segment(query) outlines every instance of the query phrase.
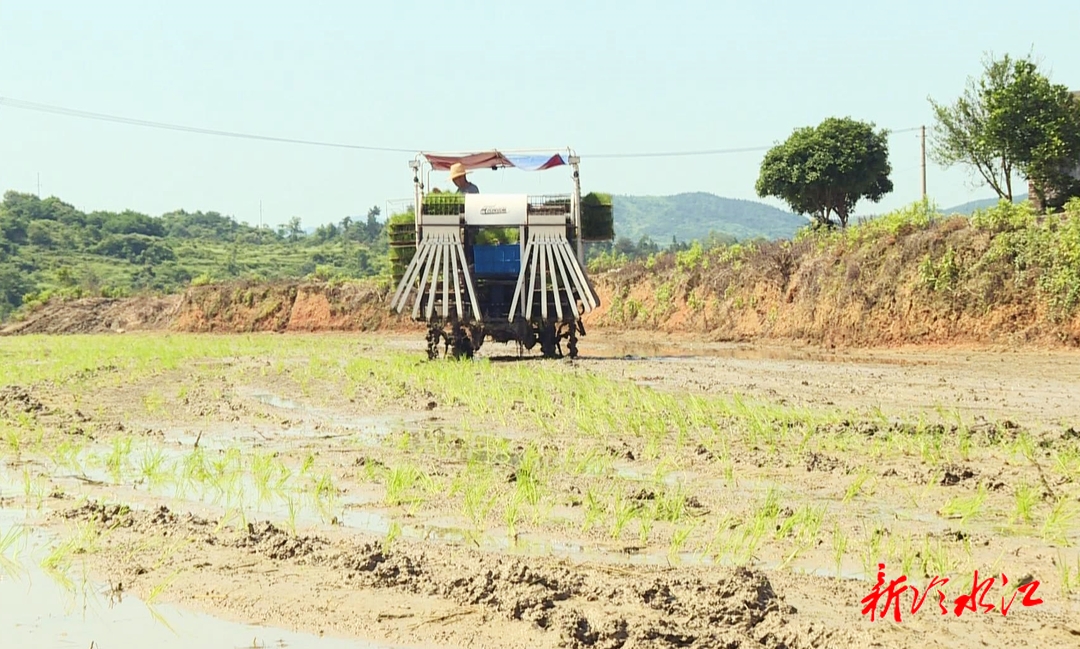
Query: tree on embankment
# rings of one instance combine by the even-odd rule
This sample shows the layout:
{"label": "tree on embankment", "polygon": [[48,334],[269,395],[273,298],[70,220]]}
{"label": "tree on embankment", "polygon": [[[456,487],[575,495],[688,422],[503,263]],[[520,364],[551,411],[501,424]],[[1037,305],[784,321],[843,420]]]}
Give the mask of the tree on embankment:
{"label": "tree on embankment", "polygon": [[825,119],[819,126],[797,128],[786,141],[766,152],[755,187],[760,197],[776,197],[787,203],[793,212],[812,217],[816,226],[832,227],[834,214],[840,226],[845,227],[856,204],[864,198],[876,203],[893,190],[886,130],[875,131],[874,125],[846,117]]}
{"label": "tree on embankment", "polygon": [[935,114],[932,136],[931,157],[945,168],[959,164],[973,169],[1002,199],[1013,201],[1013,177],[1019,175],[1029,182],[1029,189],[1036,204],[1041,207],[1060,207],[1071,197],[1080,196],[1080,101],[1066,86],[1053,83],[1028,56],[1019,60],[1006,55],[1000,58],[984,57],[982,76],[969,79],[964,94],[951,104],[941,104],[929,98]]}

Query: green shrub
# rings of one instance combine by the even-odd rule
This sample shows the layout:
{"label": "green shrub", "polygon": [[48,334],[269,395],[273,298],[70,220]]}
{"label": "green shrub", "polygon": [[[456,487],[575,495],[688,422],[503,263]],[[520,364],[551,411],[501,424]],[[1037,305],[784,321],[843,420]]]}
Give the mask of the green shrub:
{"label": "green shrub", "polygon": [[996,205],[989,208],[978,210],[971,215],[971,225],[977,229],[996,233],[1007,232],[1013,232],[1031,227],[1036,223],[1036,213],[1030,202],[1016,204],[1004,199]]}

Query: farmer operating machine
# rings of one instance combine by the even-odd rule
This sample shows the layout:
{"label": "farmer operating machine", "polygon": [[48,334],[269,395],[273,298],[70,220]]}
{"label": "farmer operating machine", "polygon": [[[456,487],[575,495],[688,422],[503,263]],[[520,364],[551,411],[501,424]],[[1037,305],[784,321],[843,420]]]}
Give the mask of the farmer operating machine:
{"label": "farmer operating machine", "polygon": [[[398,314],[410,310],[414,320],[428,323],[428,358],[438,358],[441,341],[444,355],[471,357],[487,338],[503,343],[514,341],[522,348],[532,350],[538,342],[544,357],[561,357],[564,340],[570,357],[576,357],[578,336],[586,333],[580,317],[599,307],[599,299],[585,271],[584,241],[613,239],[611,200],[607,195],[581,195],[578,156],[571,149],[564,153],[489,151],[465,154],[419,153],[411,163],[414,187],[412,219],[390,219],[391,255],[397,287],[390,305]],[[446,171],[459,162],[466,170],[512,168],[534,172],[567,166],[572,170],[572,192],[564,195],[544,195],[425,192],[425,179],[434,171]]]}

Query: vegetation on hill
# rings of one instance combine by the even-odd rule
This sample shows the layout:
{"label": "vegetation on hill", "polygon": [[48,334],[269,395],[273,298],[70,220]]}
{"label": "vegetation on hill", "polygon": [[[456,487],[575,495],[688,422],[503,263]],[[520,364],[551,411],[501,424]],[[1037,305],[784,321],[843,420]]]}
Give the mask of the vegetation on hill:
{"label": "vegetation on hill", "polygon": [[804,229],[794,241],[758,241],[708,250],[697,244],[677,253],[659,253],[597,277],[603,300],[597,324],[661,331],[699,331],[724,339],[767,337],[864,344],[965,340],[974,342],[1003,341],[1019,338],[1080,345],[1080,199],[1075,199],[1059,214],[1038,214],[1030,203],[1013,204],[1006,201],[968,217],[942,214],[924,202],[843,230],[823,231]]}
{"label": "vegetation on hill", "polygon": [[1076,173],[1080,158],[1080,101],[1066,86],[1052,83],[1030,56],[1018,59],[1006,55],[999,58],[991,56],[984,60],[982,76],[969,80],[963,95],[951,104],[940,104],[931,99],[935,115],[931,153],[933,159],[944,166],[963,165],[974,171],[1004,200],[1014,199],[1013,176],[1017,172],[1030,182],[1038,206],[1059,208],[1072,197],[1080,196],[1080,180]]}
{"label": "vegetation on hill", "polygon": [[673,240],[684,242],[714,238],[743,241],[758,238],[775,239],[792,237],[798,229],[807,223],[807,219],[759,202],[724,198],[708,193],[699,192],[662,196],[633,196],[617,195],[613,197],[614,220],[616,236],[638,243],[644,236],[664,247]]}
{"label": "vegetation on hill", "polygon": [[0,319],[23,305],[43,302],[52,297],[126,296],[135,293],[172,293],[193,284],[240,278],[263,280],[316,276],[324,278],[359,278],[381,273],[387,264],[387,246],[377,207],[369,211],[365,222],[346,217],[340,223],[320,226],[310,236],[301,229],[299,217],[274,230],[247,225],[215,212],[175,211],[156,217],[132,211],[85,213],[55,197],[41,199],[33,195],[7,191],[0,206]]}

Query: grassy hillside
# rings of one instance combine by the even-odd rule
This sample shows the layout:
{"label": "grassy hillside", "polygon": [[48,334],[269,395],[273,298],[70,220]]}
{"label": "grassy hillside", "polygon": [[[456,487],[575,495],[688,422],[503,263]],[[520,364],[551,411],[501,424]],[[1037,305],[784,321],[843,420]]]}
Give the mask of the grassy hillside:
{"label": "grassy hillside", "polygon": [[726,198],[707,193],[685,193],[669,196],[658,197],[644,196],[615,196],[613,203],[616,235],[636,242],[645,236],[662,245],[670,243],[673,237],[682,242],[705,239],[712,233],[727,235],[741,241],[762,237],[772,239],[792,237],[798,229],[808,223],[805,218],[758,202]]}
{"label": "grassy hillside", "polygon": [[22,306],[44,302],[51,297],[115,297],[141,293],[173,293],[189,286],[230,279],[270,280],[292,278],[359,278],[380,274],[387,264],[387,246],[382,224],[374,220],[378,212],[369,213],[367,223],[343,219],[342,224],[322,226],[308,236],[299,227],[299,219],[276,230],[252,227],[215,212],[173,212],[155,217],[131,211],[85,213],[57,198],[40,199],[34,195],[8,192],[0,206],[0,320]]}
{"label": "grassy hillside", "polygon": [[603,303],[592,324],[658,332],[697,332],[728,340],[763,338],[800,339],[814,342],[866,345],[930,342],[1039,342],[1080,345],[1080,199],[1075,199],[1062,214],[1037,215],[1028,203],[997,205],[968,217],[934,212],[922,203],[841,231],[825,232],[804,231],[793,241],[758,242],[705,249],[699,245],[673,254],[656,254],[643,261],[633,261],[595,278]]}

